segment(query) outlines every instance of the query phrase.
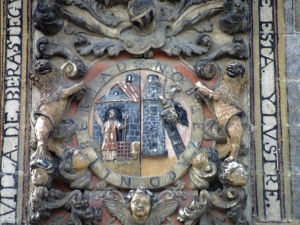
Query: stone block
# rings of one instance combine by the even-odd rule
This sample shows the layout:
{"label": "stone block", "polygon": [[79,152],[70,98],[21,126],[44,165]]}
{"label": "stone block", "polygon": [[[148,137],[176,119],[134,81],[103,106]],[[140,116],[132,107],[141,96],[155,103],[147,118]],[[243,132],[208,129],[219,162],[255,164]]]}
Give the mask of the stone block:
{"label": "stone block", "polygon": [[291,172],[293,173],[297,172],[298,174],[300,171],[300,156],[299,152],[300,146],[300,127],[292,126],[289,128],[290,140],[290,150],[291,168]]}
{"label": "stone block", "polygon": [[300,32],[300,0],[295,0],[294,3],[294,8],[293,6],[294,12],[294,21],[295,19],[294,23],[295,29],[296,32]]}
{"label": "stone block", "polygon": [[299,99],[300,93],[300,80],[291,80],[287,82],[288,103],[289,113],[289,124],[293,126],[293,125],[297,125],[300,124],[300,116],[299,118],[300,110],[300,97]]}
{"label": "stone block", "polygon": [[286,35],[286,53],[287,51],[286,58],[286,72],[287,78],[300,78],[300,72],[299,74],[300,68],[300,50],[299,52],[300,46],[300,35]]}
{"label": "stone block", "polygon": [[300,190],[299,186],[300,180],[300,176],[299,174],[295,175],[296,174],[292,175],[291,180],[293,201],[292,203],[293,215],[293,219],[298,220],[300,219],[300,200],[299,202],[300,196]]}

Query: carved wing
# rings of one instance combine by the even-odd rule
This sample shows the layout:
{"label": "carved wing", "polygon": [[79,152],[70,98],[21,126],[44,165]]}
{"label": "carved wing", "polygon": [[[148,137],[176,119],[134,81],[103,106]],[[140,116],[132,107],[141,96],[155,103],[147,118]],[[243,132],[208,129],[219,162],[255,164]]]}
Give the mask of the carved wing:
{"label": "carved wing", "polygon": [[103,202],[107,210],[112,216],[117,218],[123,225],[133,225],[135,224],[131,216],[131,214],[127,207],[127,205],[122,202],[122,201],[114,199],[107,198],[103,200]]}
{"label": "carved wing", "polygon": [[167,199],[163,201],[156,204],[156,205],[151,212],[150,216],[147,221],[146,225],[160,225],[166,218],[167,217],[173,214],[176,209],[178,205],[178,200],[172,199]]}

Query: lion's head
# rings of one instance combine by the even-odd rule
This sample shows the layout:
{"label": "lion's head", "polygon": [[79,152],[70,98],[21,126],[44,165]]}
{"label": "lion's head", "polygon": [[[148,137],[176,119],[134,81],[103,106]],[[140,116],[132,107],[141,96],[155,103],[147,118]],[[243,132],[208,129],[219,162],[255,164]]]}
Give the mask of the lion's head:
{"label": "lion's head", "polygon": [[45,59],[43,59],[36,61],[36,62],[34,66],[35,73],[40,75],[44,75],[48,74],[52,72],[52,66],[50,61]]}

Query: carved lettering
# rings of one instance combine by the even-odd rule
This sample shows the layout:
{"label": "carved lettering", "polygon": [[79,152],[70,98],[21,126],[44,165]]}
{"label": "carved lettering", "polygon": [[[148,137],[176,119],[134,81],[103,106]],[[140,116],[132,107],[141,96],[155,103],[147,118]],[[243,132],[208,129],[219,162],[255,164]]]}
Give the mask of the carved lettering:
{"label": "carved lettering", "polygon": [[90,147],[91,147],[91,145],[90,141],[87,141],[80,143],[80,148],[83,149]]}
{"label": "carved lettering", "polygon": [[195,88],[193,87],[190,88],[184,91],[186,94],[187,95],[189,96],[195,93]]}
{"label": "carved lettering", "polygon": [[167,174],[171,181],[174,181],[176,177],[176,173],[173,171],[169,171]]}
{"label": "carved lettering", "polygon": [[[15,224],[16,222],[17,195],[18,179],[17,170],[18,166],[20,123],[20,109],[21,87],[21,70],[22,58],[21,49],[23,37],[22,36],[22,1],[18,0],[8,0],[6,8],[7,21],[5,50],[6,52],[2,55],[7,57],[6,58],[3,65],[4,75],[3,79],[4,81],[5,92],[3,97],[4,101],[2,109],[3,111],[3,128],[2,132],[3,136],[2,143],[2,156],[0,164],[2,165],[1,178],[0,199],[0,221],[9,224]],[[22,75],[26,76],[26,72]]]}
{"label": "carved lettering", "polygon": [[86,124],[80,123],[76,125],[76,129],[79,130],[86,130],[88,127],[86,123],[84,123]]}
{"label": "carved lettering", "polygon": [[12,126],[10,126],[4,129],[4,137],[18,137],[19,133],[19,131],[18,127]]}
{"label": "carved lettering", "polygon": [[200,142],[195,143],[192,141],[190,141],[189,146],[189,148],[192,146],[197,149],[201,148],[200,147]]}
{"label": "carved lettering", "polygon": [[127,67],[126,63],[122,62],[120,62],[116,64],[117,68],[118,68],[119,72],[121,72],[125,71]]}
{"label": "carved lettering", "polygon": [[122,185],[125,184],[125,187],[130,187],[131,181],[131,177],[126,176],[122,176],[121,179],[120,186],[124,186]]}
{"label": "carved lettering", "polygon": [[105,82],[107,81],[104,79],[112,77],[114,75],[102,73],[100,75],[104,83]]}
{"label": "carved lettering", "polygon": [[155,70],[160,72],[163,73],[164,73],[164,72],[167,67],[167,66],[166,64],[163,68],[160,62],[158,62],[155,68]]}
{"label": "carved lettering", "polygon": [[181,74],[182,73],[176,72],[172,74],[172,77],[173,81],[177,82],[181,82],[183,79],[183,75]]}
{"label": "carved lettering", "polygon": [[103,179],[106,180],[109,175],[111,172],[108,168],[105,168],[107,172]]}
{"label": "carved lettering", "polygon": [[142,60],[135,60],[134,63],[135,68],[140,69],[141,68],[145,68],[146,66],[145,65],[145,61],[141,59]]}
{"label": "carved lettering", "polygon": [[159,177],[152,177],[150,180],[150,185],[151,183],[152,187],[158,187],[160,185],[160,181]]}
{"label": "carved lettering", "polygon": [[14,111],[16,112],[6,112],[4,115],[4,122],[5,124],[10,123],[18,123],[20,119],[19,111]]}

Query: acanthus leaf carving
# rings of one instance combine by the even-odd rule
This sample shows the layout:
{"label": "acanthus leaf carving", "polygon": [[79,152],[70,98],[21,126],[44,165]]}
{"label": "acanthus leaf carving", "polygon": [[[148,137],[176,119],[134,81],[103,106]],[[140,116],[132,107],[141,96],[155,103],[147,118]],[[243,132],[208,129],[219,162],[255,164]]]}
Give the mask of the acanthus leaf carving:
{"label": "acanthus leaf carving", "polygon": [[71,215],[68,221],[68,224],[87,225],[94,225],[98,224],[102,217],[102,211],[98,208],[94,208],[90,206],[87,200],[87,197],[78,190],[73,190],[75,191],[65,193],[61,191],[53,189],[48,190],[48,189],[42,186],[40,187],[36,187],[32,192],[30,198],[30,204],[31,206],[30,210],[29,223],[32,225],[36,225],[41,224],[44,220],[48,218],[53,210],[60,208],[64,208],[71,213]]}
{"label": "acanthus leaf carving", "polygon": [[38,52],[37,57],[39,59],[48,59],[56,56],[61,57],[67,59],[67,63],[64,64],[62,68],[62,73],[66,75],[71,78],[78,78],[84,76],[86,72],[86,67],[82,60],[77,57],[76,56],[69,48],[65,47],[63,43],[62,43],[58,40],[49,41],[46,37],[42,37],[38,39],[36,44]]}
{"label": "acanthus leaf carving", "polygon": [[93,52],[94,56],[99,57],[103,56],[104,53],[107,52],[109,56],[115,56],[119,55],[119,53],[125,49],[123,44],[118,41],[113,40],[109,39],[104,39],[104,40],[100,42],[96,41],[91,42],[87,40],[87,37],[82,34],[78,34],[77,36],[76,34],[76,39],[74,44],[79,54],[84,56]]}
{"label": "acanthus leaf carving", "polygon": [[[223,12],[222,1],[212,1],[209,5],[203,4],[207,1],[194,0],[190,1],[183,1],[179,4],[169,4],[158,1],[150,0],[151,1],[138,0],[130,1],[126,9],[126,2],[121,8],[119,2],[109,9],[103,5],[112,4],[106,1],[104,4],[94,0],[76,0],[63,3],[68,7],[62,6],[59,10],[59,15],[70,22],[69,27],[65,29],[67,34],[77,34],[84,31],[88,34],[100,36],[100,40],[96,42],[98,46],[103,46],[108,45],[106,38],[116,39],[116,43],[120,42],[111,54],[117,55],[121,50],[125,50],[134,55],[142,55],[152,49],[162,49],[170,55],[175,55],[184,54],[191,56],[190,54],[201,55],[209,50],[204,51],[195,43],[195,46],[187,47],[190,44],[186,43],[181,47],[185,50],[179,50],[177,42],[171,41],[170,43],[169,39],[174,40],[174,38],[189,31],[193,30],[200,34],[213,31],[212,24],[208,19]],[[74,7],[86,10],[90,15],[78,15],[72,11]],[[56,8],[50,5],[45,5],[46,9],[53,14],[55,14]],[[187,34],[190,38],[196,35]],[[53,28],[53,34],[58,32]],[[197,42],[197,37],[191,41]],[[192,47],[196,50],[187,50]],[[148,9],[151,11],[147,16]],[[102,55],[99,53],[94,56]],[[118,16],[122,14],[127,16]],[[37,29],[43,30],[36,26]],[[147,18],[148,22],[144,19]],[[235,57],[236,55],[230,54]]]}
{"label": "acanthus leaf carving", "polygon": [[74,0],[74,5],[80,8],[80,9],[84,9],[88,11],[94,17],[101,22],[106,25],[115,27],[117,25],[121,22],[123,22],[116,18],[110,10],[104,8],[102,4],[95,0]]}
{"label": "acanthus leaf carving", "polygon": [[199,35],[199,38],[196,38],[196,42],[200,43],[204,43],[203,44],[202,46],[192,42],[193,41],[178,40],[174,37],[172,37],[170,41],[165,43],[161,48],[161,50],[165,52],[170,56],[178,56],[182,53],[183,53],[188,56],[192,56],[192,53],[196,54],[201,55],[209,51],[211,44],[210,37],[207,35]]}

